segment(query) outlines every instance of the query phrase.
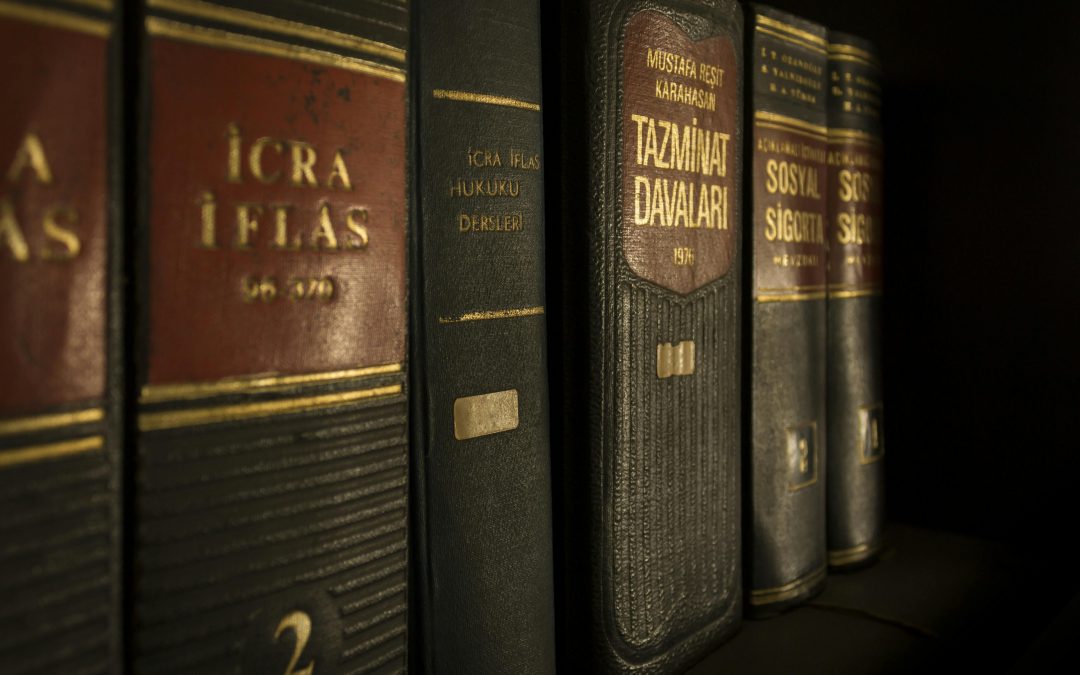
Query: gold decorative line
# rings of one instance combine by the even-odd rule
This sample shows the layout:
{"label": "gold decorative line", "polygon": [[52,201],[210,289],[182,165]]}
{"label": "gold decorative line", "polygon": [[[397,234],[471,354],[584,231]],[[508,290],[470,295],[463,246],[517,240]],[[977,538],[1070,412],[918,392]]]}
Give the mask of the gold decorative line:
{"label": "gold decorative line", "polygon": [[794,291],[827,290],[827,284],[813,284],[811,285],[800,285],[777,287],[760,287],[757,289],[759,292]]}
{"label": "gold decorative line", "polygon": [[0,436],[12,435],[81,424],[98,422],[104,419],[104,410],[100,408],[88,409],[70,412],[0,420]]}
{"label": "gold decorative line", "polygon": [[440,99],[505,106],[540,112],[541,108],[539,104],[520,100],[507,97],[454,90],[435,89],[431,92],[434,98]]}
{"label": "gold decorative line", "polygon": [[471,321],[496,319],[515,318],[539,315],[543,315],[546,309],[542,306],[533,307],[499,310],[469,312],[457,317],[439,317],[437,321],[441,324],[447,324]]}
{"label": "gold decorative line", "polygon": [[830,142],[839,142],[845,140],[852,140],[875,144],[882,142],[878,136],[862,130],[854,129],[830,128],[828,132]]}
{"label": "gold decorative line", "polygon": [[67,12],[0,1],[0,17],[11,18],[55,28],[59,28],[93,35],[104,38],[109,36],[112,28],[111,24],[106,21],[80,16]]}
{"label": "gold decorative line", "polygon": [[749,601],[751,605],[758,606],[782,602],[796,597],[815,584],[820,582],[826,576],[826,567],[823,566],[801,578],[779,587],[751,591]]}
{"label": "gold decorative line", "polygon": [[828,293],[828,299],[840,299],[864,297],[880,295],[882,294],[882,289],[859,289],[857,290],[830,290]]}
{"label": "gold decorative line", "polygon": [[807,130],[820,135],[827,135],[829,131],[828,127],[816,124],[800,119],[762,110],[759,110],[754,113],[755,120],[769,122],[781,125],[785,125]]}
{"label": "gold decorative line", "polygon": [[400,383],[376,388],[330,394],[263,402],[220,406],[185,410],[144,413],[139,415],[138,422],[140,431],[155,431],[204,424],[251,419],[280,414],[287,414],[341,405],[374,398],[399,394],[403,391]]}
{"label": "gold decorative line", "polygon": [[383,365],[336,371],[331,371],[293,375],[280,375],[270,374],[258,376],[230,378],[214,382],[169,384],[144,386],[140,393],[140,403],[153,403],[172,400],[197,398],[216,395],[243,393],[258,391],[271,391],[300,385],[329,383],[364,377],[402,372],[402,363],[392,363]]}
{"label": "gold decorative line", "polygon": [[405,50],[372,40],[327,29],[248,11],[214,5],[198,0],[146,0],[149,7],[185,14],[189,16],[218,21],[244,27],[306,39],[385,58],[404,63],[406,56]]}
{"label": "gold decorative line", "polygon": [[813,292],[800,292],[785,294],[755,296],[755,301],[759,303],[782,302],[789,302],[808,301],[826,299],[826,291],[817,291]]}
{"label": "gold decorative line", "polygon": [[828,58],[831,61],[840,61],[857,63],[871,67],[878,68],[880,67],[878,63],[873,61],[869,61],[858,57],[847,55],[840,55],[830,54]]}
{"label": "gold decorative line", "polygon": [[755,122],[755,127],[767,129],[772,129],[803,136],[811,139],[823,142],[827,142],[828,138],[826,136],[791,127],[764,122]]}
{"label": "gold decorative line", "polygon": [[74,4],[94,8],[102,11],[111,12],[114,5],[113,0],[65,0],[69,4]]}
{"label": "gold decorative line", "polygon": [[405,82],[405,74],[403,70],[371,63],[355,57],[350,57],[306,47],[209,28],[190,25],[154,17],[146,17],[146,27],[150,34],[208,46],[299,60],[358,72],[398,82]]}
{"label": "gold decorative line", "polygon": [[23,464],[49,459],[53,459],[101,449],[104,445],[104,438],[99,435],[84,438],[54,443],[28,446],[6,450],[0,450],[0,470]]}
{"label": "gold decorative line", "polygon": [[802,48],[810,50],[825,57],[827,53],[825,48],[783,33],[771,30],[761,26],[757,26],[756,31],[760,33],[768,35]]}
{"label": "gold decorative line", "polygon": [[840,59],[843,60],[860,60],[875,65],[879,63],[876,55],[861,48],[851,45],[839,43],[830,43],[827,48],[831,59],[843,57],[851,57],[851,59]]}
{"label": "gold decorative line", "polygon": [[813,43],[818,44],[824,48],[828,46],[827,40],[823,37],[770,17],[759,14],[755,16],[758,25],[766,26],[792,34]]}
{"label": "gold decorative line", "polygon": [[828,551],[828,564],[834,566],[839,566],[851,564],[863,561],[875,555],[881,548],[880,544],[864,544],[845,549],[832,550]]}

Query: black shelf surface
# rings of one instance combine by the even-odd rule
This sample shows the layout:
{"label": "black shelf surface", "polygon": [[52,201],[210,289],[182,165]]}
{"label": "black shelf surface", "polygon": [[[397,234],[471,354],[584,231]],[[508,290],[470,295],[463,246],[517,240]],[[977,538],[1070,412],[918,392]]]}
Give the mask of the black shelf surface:
{"label": "black shelf surface", "polygon": [[858,572],[830,575],[826,589],[806,605],[770,619],[745,621],[739,633],[691,670],[694,675],[710,673],[878,673],[941,672],[945,668],[980,668],[985,672],[1037,672],[1053,653],[1063,650],[1078,623],[1080,604],[1066,592],[1055,592],[1052,579],[1036,579],[1037,572],[1019,551],[1001,543],[944,532],[894,524],[889,529],[885,548],[878,563]]}

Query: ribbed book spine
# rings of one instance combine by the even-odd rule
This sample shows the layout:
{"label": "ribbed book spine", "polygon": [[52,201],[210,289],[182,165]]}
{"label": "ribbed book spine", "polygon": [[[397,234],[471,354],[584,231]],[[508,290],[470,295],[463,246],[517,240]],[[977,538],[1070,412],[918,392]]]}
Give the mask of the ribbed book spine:
{"label": "ribbed book spine", "polygon": [[401,672],[406,666],[407,549],[406,260],[407,117],[406,62],[409,14],[404,3],[210,2],[195,0],[145,0],[142,55],[139,212],[136,227],[138,435],[134,459],[132,667],[140,673],[240,672],[244,673]]}
{"label": "ribbed book spine", "polygon": [[114,2],[20,2],[1,0],[0,5],[0,59],[4,73],[4,98],[0,111],[0,284],[0,441],[0,664],[11,673],[98,673],[120,670],[120,470],[122,369],[120,365],[120,184],[119,39]]}
{"label": "ribbed book spine", "polygon": [[856,567],[874,560],[881,547],[884,519],[884,442],[881,368],[882,252],[882,147],[880,65],[872,45],[859,38],[830,31],[828,53],[829,198],[828,345],[827,525],[829,565],[838,569]]}
{"label": "ribbed book spine", "polygon": [[673,672],[684,668],[732,632],[741,613],[740,475],[741,255],[743,14],[736,2],[566,2],[547,34],[557,41],[544,49],[551,57],[552,87],[545,88],[555,136],[547,156],[560,159],[560,174],[550,202],[560,208],[551,231],[558,317],[553,317],[556,447],[560,519],[560,656],[566,668],[610,672]]}
{"label": "ribbed book spine", "polygon": [[747,431],[747,562],[745,577],[748,614],[767,615],[797,604],[824,588],[826,568],[824,445],[825,437],[826,265],[827,43],[825,27],[756,4],[748,59],[751,85],[750,154],[751,207],[749,213],[750,302],[749,307],[749,427]]}
{"label": "ribbed book spine", "polygon": [[413,295],[414,467],[416,555],[417,665],[431,673],[553,673],[555,661],[544,256],[545,229],[540,77],[539,4],[534,0],[467,0],[463,2],[423,2],[415,7],[413,45],[417,195]]}

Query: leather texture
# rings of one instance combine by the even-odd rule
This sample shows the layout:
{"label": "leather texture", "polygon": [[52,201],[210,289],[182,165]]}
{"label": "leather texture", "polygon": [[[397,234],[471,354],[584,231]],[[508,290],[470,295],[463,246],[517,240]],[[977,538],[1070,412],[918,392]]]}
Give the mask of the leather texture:
{"label": "leather texture", "polygon": [[0,657],[5,671],[16,673],[121,672],[121,471],[122,377],[120,338],[123,321],[120,277],[122,192],[119,179],[122,163],[119,9],[90,8],[83,3],[4,2],[0,10],[0,59],[4,63],[7,97],[0,113],[0,154],[6,170],[0,190],[0,280],[8,291],[0,302],[0,518]]}
{"label": "leather texture", "polygon": [[[142,4],[141,84],[135,279],[138,436],[133,440],[130,668],[135,673],[237,672],[244,673],[399,671],[407,668],[408,478],[405,258],[407,221],[406,56],[409,25],[405,2],[170,2]],[[241,297],[247,274],[287,279],[291,274],[333,278],[333,294],[293,294],[291,281],[278,296]],[[162,330],[150,315],[180,310],[161,300],[184,292],[207,300],[184,312],[185,330]],[[330,221],[320,234],[276,246],[274,204],[286,204],[289,230],[310,233],[325,208]],[[218,198],[218,248],[202,246],[201,190]],[[247,249],[238,249],[236,199],[262,206]],[[355,207],[356,224],[369,218],[368,244],[358,248],[359,235],[344,226],[343,209]],[[229,127],[208,121],[234,122],[244,139],[231,180]],[[188,234],[170,253],[159,246],[173,224]],[[170,95],[187,97],[187,117],[161,107]],[[351,183],[329,169],[338,150]],[[229,334],[217,352],[204,341],[214,333]],[[164,203],[176,204],[177,223],[154,208]],[[317,182],[288,162],[310,165]],[[266,143],[261,159],[251,152],[259,137]],[[203,93],[231,77],[234,86]],[[210,126],[203,138],[175,144]],[[355,332],[380,324],[361,340]],[[154,77],[168,64],[168,79]],[[337,231],[335,249],[326,228]]]}
{"label": "leather texture", "polygon": [[[557,521],[557,599],[560,669],[567,671],[660,673],[681,671],[732,633],[741,615],[740,436],[741,199],[742,13],[736,2],[567,2],[544,8],[547,156],[559,159],[558,175],[550,181],[551,220],[550,271],[553,425]],[[670,26],[696,44],[718,36],[733,47],[738,67],[726,74],[720,96],[736,96],[736,117],[727,146],[734,243],[731,265],[724,275],[683,295],[638,278],[628,266],[620,228],[632,214],[624,212],[623,173],[632,162],[635,139],[624,137],[623,58],[628,23],[643,15],[656,25]],[[660,378],[658,344],[694,341],[693,374]],[[674,43],[652,45],[677,51]]]}
{"label": "leather texture", "polygon": [[[767,209],[788,209],[803,214],[814,214],[823,225],[826,215],[826,44],[824,27],[765,6],[753,5],[748,26],[750,87],[751,169],[746,173],[752,181],[748,236],[750,337],[750,415],[747,439],[746,600],[747,615],[766,615],[803,602],[824,588],[826,563],[825,502],[826,367],[825,240],[810,227],[808,232],[786,233],[779,227],[769,228]],[[766,151],[768,141],[786,144],[782,152]],[[796,179],[796,171],[817,177]]]}
{"label": "leather texture", "polygon": [[[857,37],[830,31],[830,79],[841,87],[830,87],[829,112],[830,137],[854,131],[862,140],[854,142],[834,138],[830,148],[869,159],[857,165],[830,166],[830,171],[858,171],[874,180],[865,200],[848,202],[840,198],[842,187],[830,189],[830,227],[843,211],[875,218],[868,240],[855,246],[838,244],[839,230],[830,233],[830,269],[828,311],[828,430],[827,523],[830,566],[837,569],[856,568],[873,561],[881,548],[884,524],[884,443],[881,362],[881,175],[880,70],[873,45]],[[851,95],[869,91],[871,106],[863,108],[867,96]]]}
{"label": "leather texture", "polygon": [[[467,0],[463,2],[423,2],[414,5],[413,75],[414,79],[416,199],[412,280],[412,324],[414,523],[416,592],[412,603],[417,629],[412,652],[414,670],[433,673],[552,673],[555,666],[550,462],[544,273],[545,227],[540,77],[539,6],[535,0]],[[516,391],[513,428],[504,418],[479,436],[455,403],[462,398]],[[472,421],[483,424],[499,415],[499,411],[484,407]]]}

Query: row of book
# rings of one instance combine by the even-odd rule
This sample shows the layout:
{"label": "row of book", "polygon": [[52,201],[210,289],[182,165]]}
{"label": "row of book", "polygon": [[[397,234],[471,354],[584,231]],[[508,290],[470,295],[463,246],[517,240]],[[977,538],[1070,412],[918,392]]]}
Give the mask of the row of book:
{"label": "row of book", "polygon": [[730,637],[744,614],[767,616],[804,601],[824,587],[827,569],[865,566],[882,545],[883,424],[878,350],[881,303],[881,146],[879,65],[869,43],[769,8],[722,0],[688,2],[437,0],[0,0],[0,41],[7,95],[0,112],[0,281],[0,659],[12,673],[227,672],[290,674],[384,672],[678,672]]}

